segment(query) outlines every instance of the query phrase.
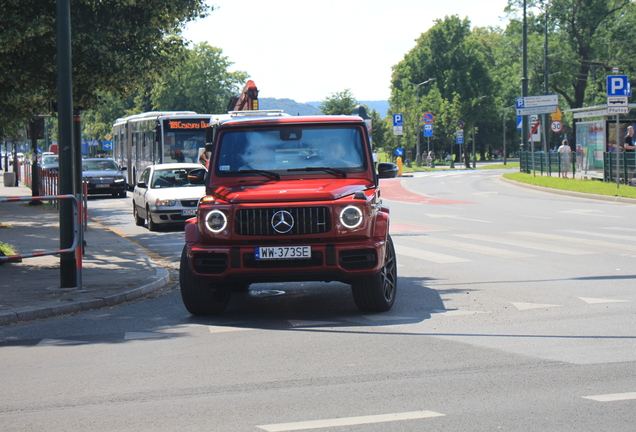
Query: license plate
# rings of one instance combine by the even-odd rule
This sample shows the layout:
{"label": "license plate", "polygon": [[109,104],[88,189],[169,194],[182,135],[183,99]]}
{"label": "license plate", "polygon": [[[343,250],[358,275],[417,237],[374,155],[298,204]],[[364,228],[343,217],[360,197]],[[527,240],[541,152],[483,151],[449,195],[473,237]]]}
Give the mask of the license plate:
{"label": "license plate", "polygon": [[185,209],[181,210],[181,215],[184,216],[192,216],[196,215],[196,208],[192,208],[194,209]]}
{"label": "license plate", "polygon": [[255,259],[260,260],[294,259],[307,259],[311,258],[311,246],[278,246],[276,247],[255,247],[254,249]]}
{"label": "license plate", "polygon": [[110,187],[110,184],[96,184],[95,187],[98,188],[106,188]]}

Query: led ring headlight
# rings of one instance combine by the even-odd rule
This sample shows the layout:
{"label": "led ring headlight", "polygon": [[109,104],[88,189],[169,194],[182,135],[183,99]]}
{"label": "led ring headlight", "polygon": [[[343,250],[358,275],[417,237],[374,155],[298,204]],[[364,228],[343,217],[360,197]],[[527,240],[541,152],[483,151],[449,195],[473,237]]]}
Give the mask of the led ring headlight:
{"label": "led ring headlight", "polygon": [[224,230],[227,226],[227,219],[225,215],[222,211],[217,210],[213,210],[207,214],[206,219],[206,225],[209,230],[215,234],[220,232]]}
{"label": "led ring headlight", "polygon": [[362,222],[363,216],[361,211],[358,207],[354,206],[347,206],[341,211],[340,216],[340,220],[343,225],[347,228],[352,229],[358,227]]}

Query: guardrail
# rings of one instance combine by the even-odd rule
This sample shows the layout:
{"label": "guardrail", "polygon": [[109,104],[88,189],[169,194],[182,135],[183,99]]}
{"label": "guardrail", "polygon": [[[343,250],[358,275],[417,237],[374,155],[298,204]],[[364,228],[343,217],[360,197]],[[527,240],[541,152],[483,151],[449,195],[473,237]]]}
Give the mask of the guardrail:
{"label": "guardrail", "polygon": [[28,253],[4,256],[0,256],[0,263],[19,261],[26,258],[42,257],[48,255],[57,255],[65,253],[75,252],[76,259],[77,285],[77,289],[81,289],[82,283],[82,245],[83,241],[81,231],[79,228],[82,224],[82,205],[74,195],[44,195],[42,196],[20,197],[0,197],[0,203],[19,202],[48,201],[70,199],[73,204],[73,242],[70,247],[62,249],[32,252]]}

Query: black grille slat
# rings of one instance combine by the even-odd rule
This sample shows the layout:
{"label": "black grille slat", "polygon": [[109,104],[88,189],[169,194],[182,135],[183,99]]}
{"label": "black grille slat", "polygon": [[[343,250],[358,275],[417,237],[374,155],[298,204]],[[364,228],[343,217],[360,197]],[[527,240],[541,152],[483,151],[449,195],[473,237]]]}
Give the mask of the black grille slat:
{"label": "black grille slat", "polygon": [[184,200],[180,200],[181,205],[184,207],[197,207],[199,199],[185,199]]}
{"label": "black grille slat", "polygon": [[[313,234],[323,234],[331,231],[331,223],[329,209],[326,207],[294,207],[290,208],[245,209],[238,210],[235,216],[235,233],[239,235],[252,236],[302,235]],[[288,211],[294,218],[294,225],[290,232],[282,234],[275,231],[271,225],[272,216],[277,212],[282,210]]]}

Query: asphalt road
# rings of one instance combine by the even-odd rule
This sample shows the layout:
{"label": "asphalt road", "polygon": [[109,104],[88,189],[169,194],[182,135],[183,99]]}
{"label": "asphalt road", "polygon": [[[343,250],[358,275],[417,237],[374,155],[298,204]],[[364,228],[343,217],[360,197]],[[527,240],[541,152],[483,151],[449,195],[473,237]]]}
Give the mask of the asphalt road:
{"label": "asphalt road", "polygon": [[[194,318],[184,310],[176,287],[124,306],[0,328],[0,360],[3,388],[0,398],[0,421],[3,430],[126,430],[251,431],[314,430],[337,431],[505,430],[526,431],[633,431],[636,408],[636,298],[635,285],[636,233],[634,205],[562,196],[511,185],[498,180],[502,171],[421,173],[411,178],[382,180],[383,196],[392,211],[392,231],[399,262],[399,290],[394,309],[384,314],[360,314],[353,303],[348,286],[340,283],[260,284],[233,298],[226,314],[216,318]],[[133,224],[130,199],[91,199],[89,214],[177,266],[184,234],[178,230],[153,233]]]}

